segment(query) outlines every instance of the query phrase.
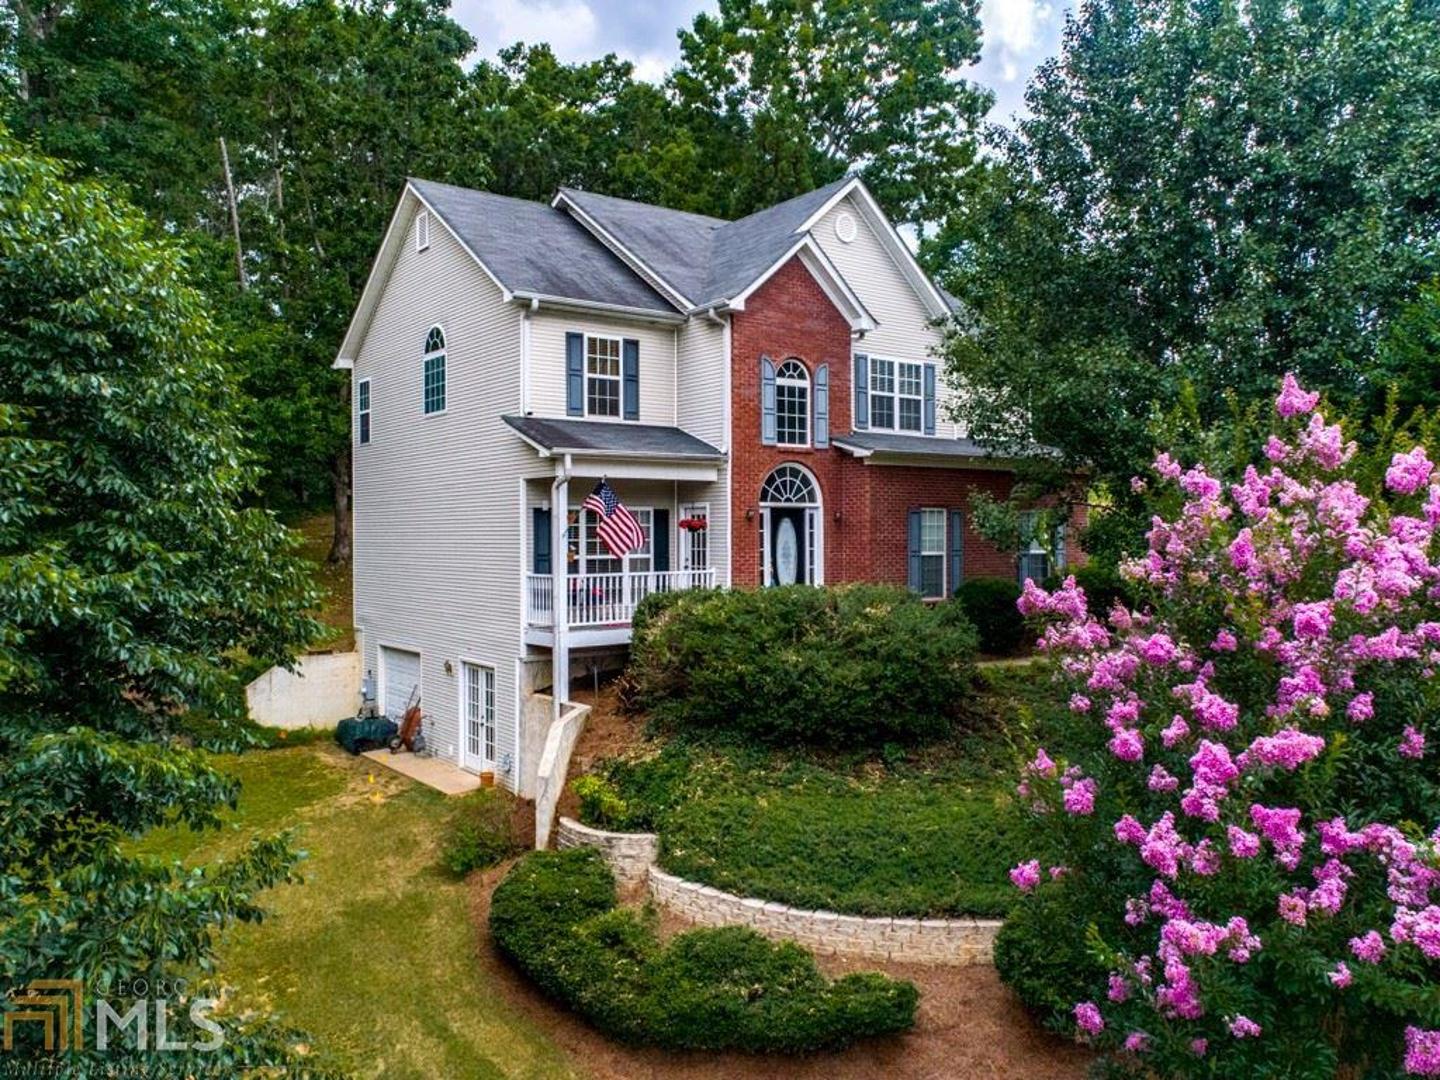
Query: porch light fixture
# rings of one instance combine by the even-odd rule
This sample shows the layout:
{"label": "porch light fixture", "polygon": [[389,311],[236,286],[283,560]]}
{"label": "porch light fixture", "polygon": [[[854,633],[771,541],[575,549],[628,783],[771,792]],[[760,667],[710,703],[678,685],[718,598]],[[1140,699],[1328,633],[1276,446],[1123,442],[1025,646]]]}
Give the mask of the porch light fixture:
{"label": "porch light fixture", "polygon": [[753,521],[755,516],[755,512],[754,508],[748,508],[745,512],[745,517],[747,521]]}

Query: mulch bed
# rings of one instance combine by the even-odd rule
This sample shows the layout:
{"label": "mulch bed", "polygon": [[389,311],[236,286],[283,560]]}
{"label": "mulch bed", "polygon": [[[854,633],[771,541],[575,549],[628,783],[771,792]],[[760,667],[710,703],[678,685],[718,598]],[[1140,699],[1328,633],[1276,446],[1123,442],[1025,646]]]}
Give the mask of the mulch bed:
{"label": "mulch bed", "polygon": [[[607,1039],[570,1013],[547,1000],[502,958],[488,934],[489,895],[510,868],[508,864],[471,877],[471,914],[477,930],[477,958],[511,1007],[545,1029],[575,1060],[578,1068],[598,1080],[641,1080],[652,1077],[717,1080],[743,1076],[760,1080],[866,1080],[882,1076],[890,1080],[935,1080],[961,1078],[1013,1078],[1017,1080],[1056,1080],[1083,1077],[1090,1057],[1082,1048],[1048,1034],[1030,1019],[990,966],[951,968],[819,958],[822,968],[832,975],[851,970],[875,970],[914,981],[922,992],[916,1028],[905,1035],[867,1041],[846,1051],[793,1059],[736,1054],[691,1054],[631,1048]],[[668,915],[665,930],[679,928]]]}

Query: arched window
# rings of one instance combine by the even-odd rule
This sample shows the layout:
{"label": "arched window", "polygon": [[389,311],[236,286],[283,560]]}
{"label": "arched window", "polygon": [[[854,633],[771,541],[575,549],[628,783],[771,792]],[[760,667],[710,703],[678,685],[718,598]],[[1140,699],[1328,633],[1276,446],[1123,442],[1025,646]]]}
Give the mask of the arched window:
{"label": "arched window", "polygon": [[809,376],[804,366],[798,360],[791,358],[782,363],[776,374],[776,431],[778,444],[800,446],[809,445]]}
{"label": "arched window", "polygon": [[808,472],[799,466],[791,464],[784,464],[779,466],[768,475],[762,486],[760,498],[761,505],[787,505],[816,506],[820,501],[813,480]]}
{"label": "arched window", "polygon": [[423,413],[428,414],[443,412],[446,407],[446,343],[443,329],[439,325],[431,327],[427,334],[424,345],[423,374]]}

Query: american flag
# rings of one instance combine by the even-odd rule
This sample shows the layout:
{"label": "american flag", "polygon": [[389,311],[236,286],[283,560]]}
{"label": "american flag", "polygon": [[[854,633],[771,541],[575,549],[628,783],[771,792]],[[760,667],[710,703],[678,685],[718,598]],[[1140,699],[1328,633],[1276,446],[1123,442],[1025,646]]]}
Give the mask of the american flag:
{"label": "american flag", "polygon": [[613,557],[622,558],[642,547],[644,543],[644,533],[639,523],[618,498],[608,483],[602,480],[584,501],[583,508],[594,512],[598,519],[597,534]]}

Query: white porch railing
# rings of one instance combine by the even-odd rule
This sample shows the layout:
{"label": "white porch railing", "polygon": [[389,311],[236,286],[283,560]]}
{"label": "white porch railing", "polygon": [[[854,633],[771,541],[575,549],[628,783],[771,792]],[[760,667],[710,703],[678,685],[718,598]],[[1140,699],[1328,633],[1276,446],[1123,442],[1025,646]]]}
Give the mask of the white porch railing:
{"label": "white porch railing", "polygon": [[[630,623],[636,606],[651,592],[666,592],[711,587],[715,582],[715,568],[658,572],[632,572],[568,576],[564,586],[568,602],[568,627],[584,627],[624,625]],[[533,626],[554,626],[554,584],[552,574],[526,574],[526,603],[528,623]]]}

